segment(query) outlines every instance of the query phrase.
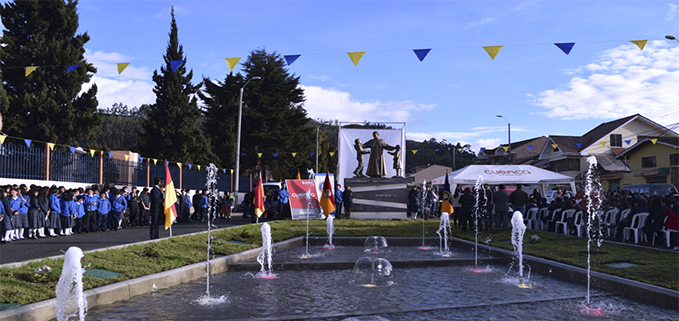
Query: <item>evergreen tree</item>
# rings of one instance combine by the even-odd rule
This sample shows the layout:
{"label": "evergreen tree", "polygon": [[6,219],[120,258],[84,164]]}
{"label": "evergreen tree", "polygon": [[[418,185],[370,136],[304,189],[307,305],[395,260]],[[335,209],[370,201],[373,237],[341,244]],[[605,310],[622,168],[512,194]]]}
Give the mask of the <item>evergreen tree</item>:
{"label": "evergreen tree", "polygon": [[99,110],[103,118],[103,122],[96,134],[96,141],[87,142],[85,146],[98,146],[105,150],[134,150],[138,144],[139,140],[139,136],[149,105],[143,105],[137,109],[137,107],[129,108],[121,103],[116,103],[111,107]]}
{"label": "evergreen tree", "polygon": [[[96,85],[79,95],[83,84],[88,83],[96,69],[84,59],[84,45],[90,38],[87,33],[76,34],[78,27],[77,1],[50,0],[46,1],[31,0],[29,1],[14,1],[4,4],[0,9],[0,15],[5,29],[2,36],[0,52],[0,66],[6,91],[9,98],[9,105],[0,104],[0,111],[4,114],[5,126],[4,130],[10,135],[65,144],[77,145],[78,140],[92,138],[101,121],[101,117],[97,112]],[[26,66],[38,66],[29,76],[24,75]],[[79,65],[68,74],[67,67]]]}
{"label": "evergreen tree", "polygon": [[205,132],[209,133],[212,150],[220,160],[222,167],[234,168],[235,164],[235,152],[237,132],[237,119],[239,103],[239,93],[240,89],[245,82],[242,75],[230,73],[223,82],[214,82],[209,78],[204,78],[203,82],[204,86],[204,90],[197,93],[206,106],[204,128]]}
{"label": "evergreen tree", "polygon": [[172,72],[171,61],[186,61],[183,52],[183,46],[178,43],[178,31],[173,8],[171,14],[172,18],[167,50],[164,56],[165,65],[161,67],[160,72],[154,71],[153,79],[156,84],[153,91],[156,95],[156,103],[150,106],[140,137],[139,149],[143,155],[156,158],[190,163],[207,164],[214,161],[215,157],[210,149],[209,142],[199,127],[198,121],[202,115],[197,103],[196,94],[200,85],[192,85],[191,81],[193,74],[192,70],[187,73],[185,64]]}

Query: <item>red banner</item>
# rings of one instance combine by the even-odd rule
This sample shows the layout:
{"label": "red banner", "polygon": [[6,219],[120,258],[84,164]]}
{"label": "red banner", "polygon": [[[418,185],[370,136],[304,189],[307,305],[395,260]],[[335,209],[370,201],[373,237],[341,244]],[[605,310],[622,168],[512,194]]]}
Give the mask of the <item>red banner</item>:
{"label": "red banner", "polygon": [[316,184],[314,180],[286,180],[286,184],[290,197],[289,202],[291,210],[292,219],[306,219],[308,215],[310,218],[321,218],[321,213],[319,200],[318,198]]}

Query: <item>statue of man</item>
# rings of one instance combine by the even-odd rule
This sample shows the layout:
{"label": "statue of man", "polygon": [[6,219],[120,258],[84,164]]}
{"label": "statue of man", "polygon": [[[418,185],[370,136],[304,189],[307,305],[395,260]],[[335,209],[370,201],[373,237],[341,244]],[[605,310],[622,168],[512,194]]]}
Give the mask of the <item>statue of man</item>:
{"label": "statue of man", "polygon": [[370,177],[382,177],[386,176],[386,168],[384,154],[384,150],[394,150],[395,148],[387,144],[384,140],[379,138],[379,133],[374,130],[373,135],[374,138],[370,140],[363,144],[363,148],[370,148],[370,154],[368,164],[366,171],[366,175]]}

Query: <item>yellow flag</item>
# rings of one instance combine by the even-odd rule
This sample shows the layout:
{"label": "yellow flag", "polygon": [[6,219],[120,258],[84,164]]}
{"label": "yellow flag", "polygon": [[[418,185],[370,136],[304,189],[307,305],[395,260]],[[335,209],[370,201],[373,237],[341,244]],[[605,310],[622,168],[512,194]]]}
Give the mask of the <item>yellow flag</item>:
{"label": "yellow flag", "polygon": [[117,68],[119,75],[127,68],[130,63],[117,63]]}
{"label": "yellow flag", "polygon": [[154,165],[156,165],[158,160],[159,159],[153,159]]}
{"label": "yellow flag", "polygon": [[202,169],[201,168],[201,165],[197,165],[198,170]]}
{"label": "yellow flag", "polygon": [[177,165],[180,169],[182,167],[182,163],[178,162],[177,161]]}
{"label": "yellow flag", "polygon": [[503,146],[504,151],[507,152],[509,148],[508,146]]}
{"label": "yellow flag", "polygon": [[413,155],[415,155],[418,151],[419,150],[412,150]]}
{"label": "yellow flag", "polygon": [[6,135],[0,135],[0,144],[3,144],[5,140],[7,137]]}
{"label": "yellow flag", "polygon": [[50,150],[53,150],[55,146],[55,143],[47,143],[48,147],[49,145]]}
{"label": "yellow flag", "polygon": [[558,144],[551,144],[552,148],[555,149],[558,147]]}
{"label": "yellow flag", "polygon": [[292,158],[296,157],[297,153],[295,152],[294,152],[290,154],[294,157]]}
{"label": "yellow flag", "polygon": [[129,155],[124,155],[125,161],[128,161],[129,159]]}
{"label": "yellow flag", "polygon": [[457,149],[458,151],[462,151],[463,148],[459,147]]}
{"label": "yellow flag", "polygon": [[28,76],[39,67],[35,66],[30,66],[25,68],[25,76]]}
{"label": "yellow flag", "polygon": [[365,52],[349,52],[347,53],[356,67],[358,64]]}
{"label": "yellow flag", "polygon": [[488,53],[492,60],[494,60],[497,55],[502,47],[503,46],[484,46],[485,51]]}
{"label": "yellow flag", "polygon": [[96,151],[92,149],[90,151],[91,156],[94,157],[94,155]]}
{"label": "yellow flag", "polygon": [[233,71],[234,68],[237,64],[241,58],[225,58],[226,61],[228,66],[229,66],[230,71]]}
{"label": "yellow flag", "polygon": [[336,152],[329,152],[330,156],[333,157],[335,153]]}
{"label": "yellow flag", "polygon": [[263,153],[258,153],[257,152],[258,158],[261,158],[262,154]]}
{"label": "yellow flag", "polygon": [[650,139],[653,144],[657,144],[656,143],[658,139],[657,138],[653,138],[651,139]]}
{"label": "yellow flag", "polygon": [[638,46],[640,50],[643,50],[647,42],[647,40],[630,40],[630,41]]}
{"label": "yellow flag", "polygon": [[605,147],[606,143],[607,142],[600,142],[601,146],[604,147]]}
{"label": "yellow flag", "polygon": [[230,168],[230,172],[232,175],[234,170],[232,168],[231,170]]}

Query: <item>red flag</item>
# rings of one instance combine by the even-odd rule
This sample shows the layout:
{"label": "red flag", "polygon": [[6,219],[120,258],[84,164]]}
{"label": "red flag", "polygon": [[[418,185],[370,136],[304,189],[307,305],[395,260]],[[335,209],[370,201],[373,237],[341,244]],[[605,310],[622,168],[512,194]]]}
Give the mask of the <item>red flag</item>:
{"label": "red flag", "polygon": [[176,196],[175,189],[169,169],[168,162],[165,162],[165,170],[166,168],[165,179],[166,184],[165,187],[164,207],[165,219],[165,230],[169,229],[172,224],[177,217],[177,213],[175,205],[176,201],[177,201]]}
{"label": "red flag", "polygon": [[265,211],[264,202],[264,198],[263,185],[261,175],[260,175],[255,191],[253,202],[255,206],[255,215],[257,215],[257,217],[261,217],[261,216]]}
{"label": "red flag", "polygon": [[324,215],[326,216],[335,210],[335,203],[331,185],[329,177],[329,172],[326,175],[325,181],[323,185],[322,191],[322,195],[320,200],[320,204]]}

